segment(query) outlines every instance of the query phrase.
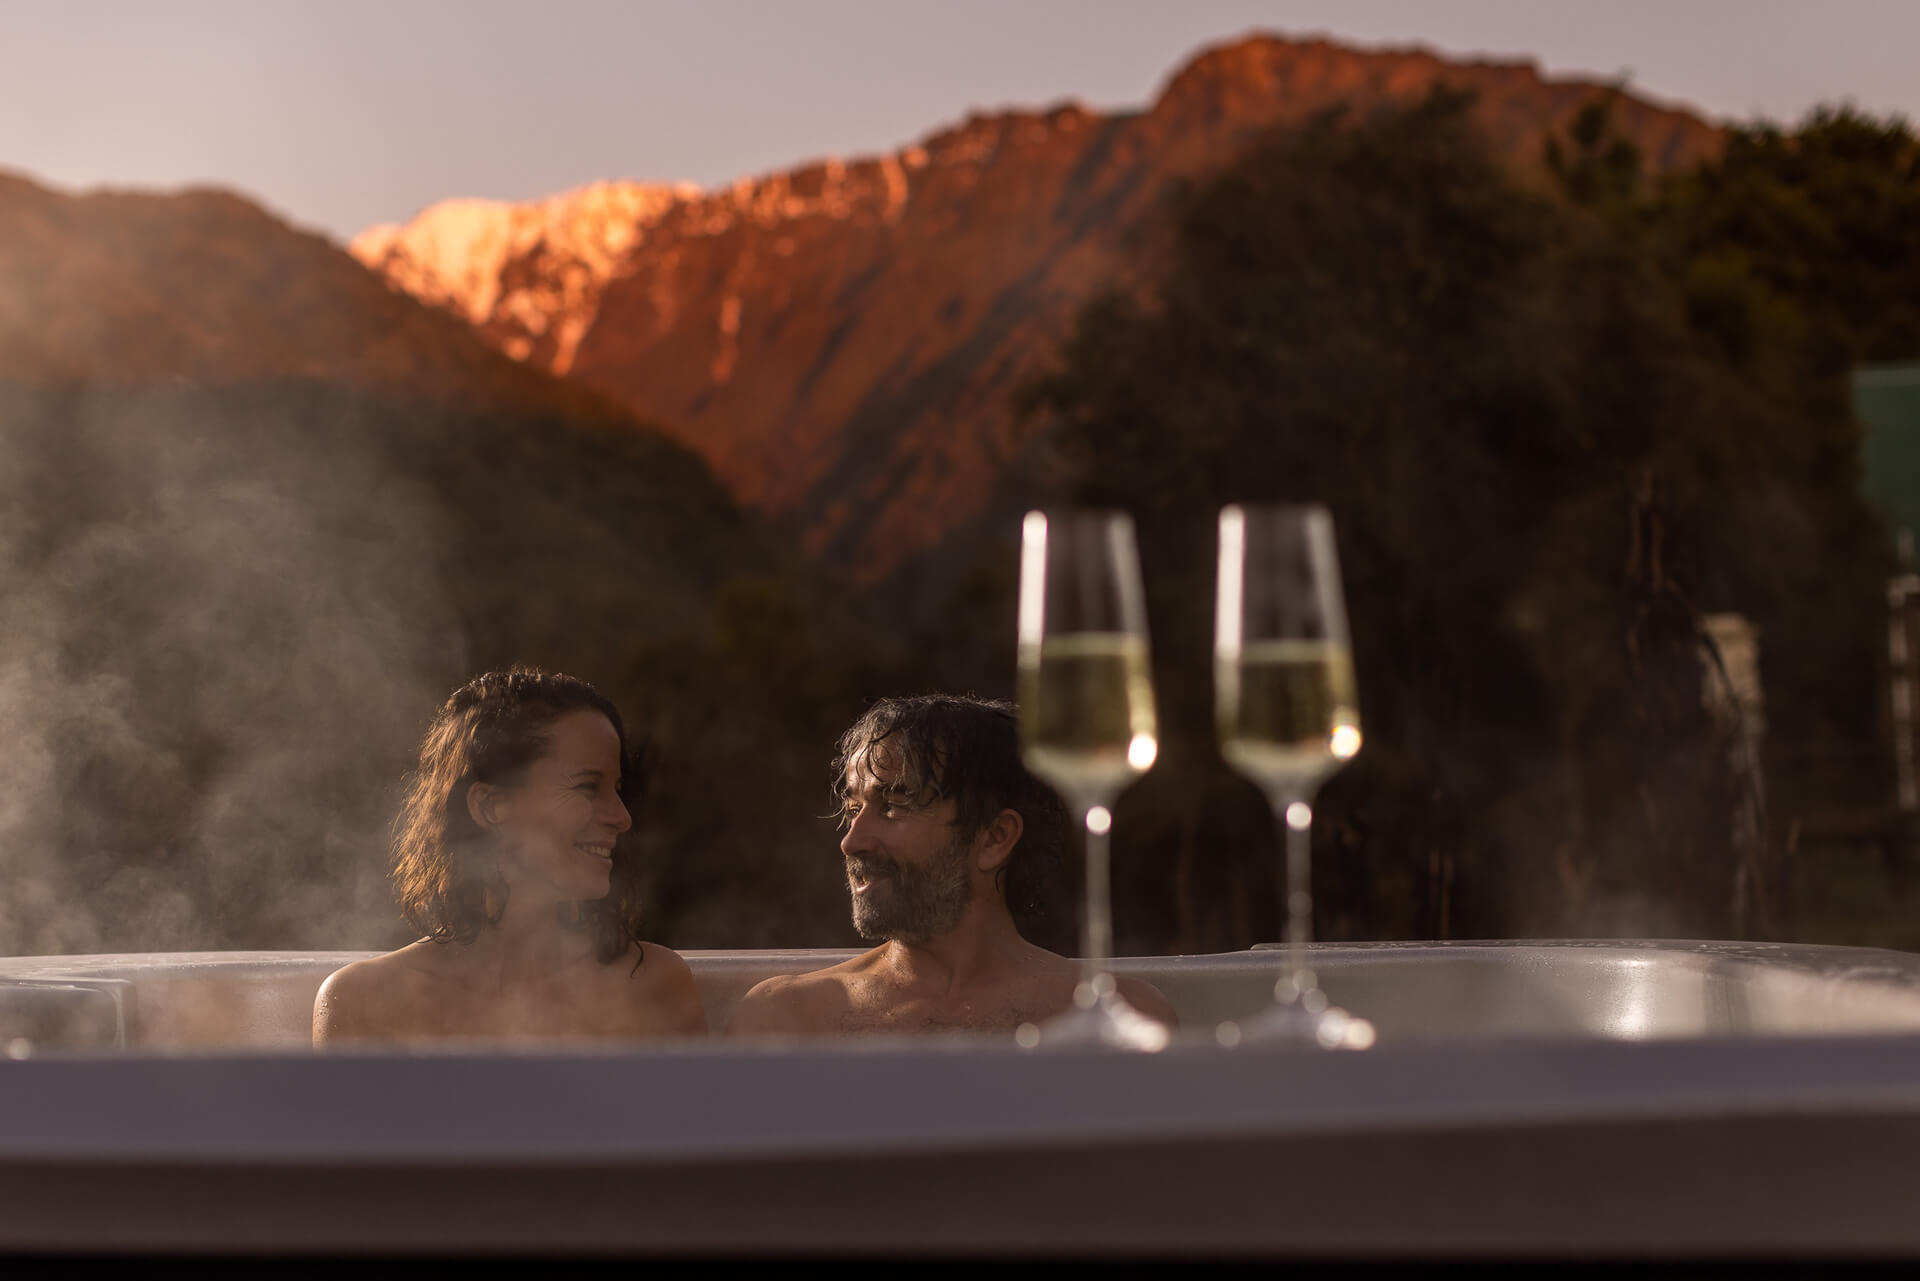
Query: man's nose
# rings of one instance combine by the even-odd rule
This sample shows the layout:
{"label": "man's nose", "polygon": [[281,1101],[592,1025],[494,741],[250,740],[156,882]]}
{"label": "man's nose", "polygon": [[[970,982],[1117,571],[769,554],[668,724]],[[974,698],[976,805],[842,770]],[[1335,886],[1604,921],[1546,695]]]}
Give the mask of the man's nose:
{"label": "man's nose", "polygon": [[852,855],[864,852],[872,848],[871,821],[865,818],[864,811],[855,815],[849,823],[840,843],[840,849],[844,855]]}

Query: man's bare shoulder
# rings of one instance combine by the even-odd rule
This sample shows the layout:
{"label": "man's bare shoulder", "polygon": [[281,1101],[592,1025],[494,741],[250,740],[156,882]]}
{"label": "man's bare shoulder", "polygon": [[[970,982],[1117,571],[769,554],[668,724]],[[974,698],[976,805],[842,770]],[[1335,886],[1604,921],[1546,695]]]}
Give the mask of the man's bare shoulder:
{"label": "man's bare shoulder", "polygon": [[813,971],[768,977],[751,988],[735,1010],[728,1030],[735,1035],[811,1035],[833,1030],[840,1014],[849,1006],[851,986],[873,973],[886,948],[880,947],[845,961]]}
{"label": "man's bare shoulder", "polygon": [[1021,973],[1050,982],[1068,981],[1077,983],[1081,970],[1081,962],[1022,939],[1018,968]]}
{"label": "man's bare shoulder", "polygon": [[827,990],[837,989],[875,974],[884,962],[888,949],[884,944],[846,960],[814,970],[774,976],[759,983],[749,992],[749,996],[763,989],[773,992],[791,993],[797,996]]}
{"label": "man's bare shoulder", "polygon": [[[1030,944],[1027,956],[1027,972],[1048,991],[1058,995],[1058,1003],[1063,1009],[1082,976],[1082,962]],[[1117,991],[1139,1012],[1169,1026],[1177,1026],[1178,1020],[1174,1008],[1164,995],[1150,983],[1134,977],[1115,976]]]}
{"label": "man's bare shoulder", "polygon": [[[1055,994],[1059,1007],[1064,1009],[1082,975],[1082,962],[1029,943],[1024,967],[1040,989]],[[1139,1012],[1169,1026],[1177,1026],[1178,1018],[1173,1006],[1157,988],[1142,979],[1115,975],[1116,987],[1120,995]]]}

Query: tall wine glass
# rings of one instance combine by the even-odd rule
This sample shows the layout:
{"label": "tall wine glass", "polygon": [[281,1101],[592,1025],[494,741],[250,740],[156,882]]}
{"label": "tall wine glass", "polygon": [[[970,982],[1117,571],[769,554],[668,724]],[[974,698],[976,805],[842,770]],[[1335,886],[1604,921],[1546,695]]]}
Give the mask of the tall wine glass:
{"label": "tall wine glass", "polygon": [[1145,607],[1131,519],[1120,511],[1070,510],[1027,513],[1023,525],[1018,627],[1018,677],[1023,759],[1031,771],[1056,789],[1074,813],[1085,836],[1086,900],[1082,931],[1082,974],[1071,1009],[1037,1028],[1021,1028],[1021,1044],[1100,1045],[1146,1050],[1164,1048],[1169,1035],[1165,1026],[1133,1009],[1120,995],[1107,966],[1111,952],[1109,842],[1112,803],[1124,787],[1152,764],[1158,750],[1151,683]]}
{"label": "tall wine glass", "polygon": [[1285,840],[1286,949],[1274,1004],[1258,1015],[1221,1028],[1222,1039],[1293,1040],[1333,1047],[1363,1048],[1373,1042],[1372,1025],[1329,1006],[1306,959],[1311,924],[1310,835],[1313,797],[1324,780],[1357,752],[1362,742],[1350,646],[1330,515],[1322,506],[1235,506],[1220,512],[1215,651],[1216,720],[1223,758],[1264,790]]}

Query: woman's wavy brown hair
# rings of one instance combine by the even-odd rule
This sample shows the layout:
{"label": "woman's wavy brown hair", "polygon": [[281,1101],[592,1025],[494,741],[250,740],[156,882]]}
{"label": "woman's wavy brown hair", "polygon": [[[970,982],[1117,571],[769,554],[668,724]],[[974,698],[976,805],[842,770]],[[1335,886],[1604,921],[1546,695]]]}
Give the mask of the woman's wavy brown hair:
{"label": "woman's wavy brown hair", "polygon": [[[400,907],[408,922],[434,941],[469,943],[503,914],[509,892],[487,833],[473,821],[466,804],[467,789],[476,782],[511,787],[548,748],[545,732],[562,714],[581,709],[597,710],[610,721],[620,742],[620,799],[632,810],[642,789],[642,764],[629,749],[623,722],[614,704],[588,683],[566,675],[517,667],[481,675],[454,692],[437,712],[422,742],[419,761],[395,825],[393,881]],[[598,959],[608,964],[638,945],[639,900],[635,859],[622,838],[614,848],[611,887],[606,898],[580,904],[580,919],[594,937]]]}

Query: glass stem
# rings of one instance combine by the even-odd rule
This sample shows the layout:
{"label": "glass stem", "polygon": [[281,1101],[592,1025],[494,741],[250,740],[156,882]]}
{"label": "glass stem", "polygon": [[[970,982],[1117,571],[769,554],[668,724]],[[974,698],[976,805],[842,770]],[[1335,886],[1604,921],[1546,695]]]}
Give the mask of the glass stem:
{"label": "glass stem", "polygon": [[1285,841],[1284,899],[1286,923],[1285,946],[1282,976],[1276,987],[1276,998],[1288,1002],[1303,998],[1317,987],[1317,980],[1307,963],[1307,945],[1311,938],[1312,906],[1310,871],[1311,843],[1311,809],[1306,799],[1297,795],[1283,794],[1274,799],[1274,812]]}
{"label": "glass stem", "polygon": [[1105,811],[1098,806],[1090,806],[1082,811],[1082,826],[1085,833],[1085,864],[1086,900],[1082,932],[1082,983],[1090,992],[1098,994],[1098,978],[1105,972],[1112,947],[1111,923],[1109,832],[1108,823],[1095,824],[1090,817],[1098,810],[1105,818]]}

